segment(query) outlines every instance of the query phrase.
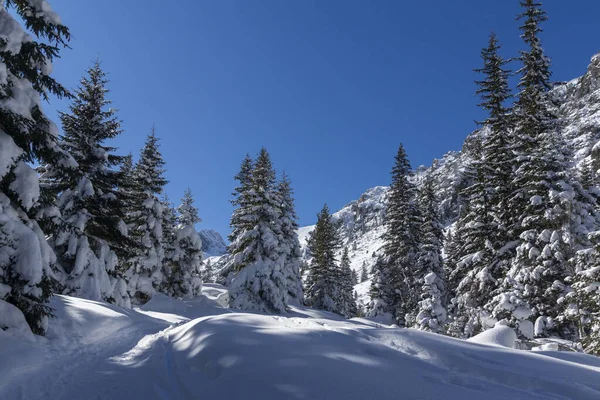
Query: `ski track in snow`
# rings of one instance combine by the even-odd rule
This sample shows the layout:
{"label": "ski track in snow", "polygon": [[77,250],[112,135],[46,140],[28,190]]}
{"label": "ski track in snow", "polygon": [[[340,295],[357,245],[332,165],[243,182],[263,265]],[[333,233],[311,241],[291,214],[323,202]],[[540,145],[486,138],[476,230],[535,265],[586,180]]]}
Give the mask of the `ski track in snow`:
{"label": "ski track in snow", "polygon": [[73,399],[184,400],[206,397],[239,398],[251,394],[253,398],[270,399],[435,399],[596,399],[600,398],[600,359],[578,353],[526,352],[495,345],[472,343],[423,332],[383,325],[364,319],[345,320],[331,313],[296,307],[286,316],[243,313],[223,308],[225,291],[217,285],[209,285],[199,299],[180,301],[158,295],[140,310],[126,310],[108,304],[56,295],[52,304],[57,310],[48,338],[39,339],[35,344],[24,344],[18,339],[0,335],[0,399],[21,400]]}

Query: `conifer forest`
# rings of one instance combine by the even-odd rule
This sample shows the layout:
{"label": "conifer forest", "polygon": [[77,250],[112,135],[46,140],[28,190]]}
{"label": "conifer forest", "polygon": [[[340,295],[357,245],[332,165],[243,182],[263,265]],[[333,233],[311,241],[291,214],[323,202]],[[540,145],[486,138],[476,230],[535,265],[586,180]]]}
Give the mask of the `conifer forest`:
{"label": "conifer forest", "polygon": [[[140,133],[125,130],[118,110],[129,106],[111,102],[110,67],[98,57],[82,73],[76,88],[67,88],[53,77],[52,62],[69,49],[72,32],[45,0],[3,0],[0,12],[0,399],[189,399],[210,397],[273,399],[565,398],[600,399],[600,204],[600,53],[593,56],[585,75],[568,82],[553,82],[553,65],[541,39],[548,14],[539,0],[513,1],[521,47],[516,55],[505,52],[500,33],[483,37],[473,97],[483,116],[460,149],[415,169],[400,137],[394,159],[389,159],[389,186],[376,186],[337,212],[324,197],[312,226],[300,226],[293,180],[261,145],[248,149],[231,178],[230,234],[225,238],[200,223],[212,211],[196,204],[193,192],[167,193],[169,162],[161,153],[161,144],[171,139],[149,119],[144,146],[127,155],[113,144],[114,139]],[[43,110],[56,98],[69,102],[54,121]]]}

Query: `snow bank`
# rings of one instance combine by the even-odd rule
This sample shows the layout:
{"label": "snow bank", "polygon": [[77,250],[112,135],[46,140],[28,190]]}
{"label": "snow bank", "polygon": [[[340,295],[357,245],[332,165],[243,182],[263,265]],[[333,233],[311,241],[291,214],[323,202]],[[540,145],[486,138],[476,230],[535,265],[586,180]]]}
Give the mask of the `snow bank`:
{"label": "snow bank", "polygon": [[511,348],[515,348],[515,342],[517,339],[517,335],[513,329],[499,322],[493,328],[483,332],[467,340],[474,343]]}
{"label": "snow bank", "polygon": [[56,295],[51,304],[56,310],[57,318],[51,320],[48,337],[33,343],[0,334],[0,398],[47,399],[104,398],[134,400],[211,398],[304,399],[458,399],[481,398],[487,399],[600,398],[600,363],[596,357],[573,353],[519,351],[505,348],[511,337],[508,327],[499,325],[491,330],[497,336],[478,341],[496,345],[487,346],[411,329],[385,327],[364,319],[346,320],[325,312],[295,306],[286,317],[238,312],[219,307],[216,300],[225,293],[221,286],[211,285],[202,289],[205,296],[192,300],[179,300],[157,295],[140,310],[121,309],[109,304]]}

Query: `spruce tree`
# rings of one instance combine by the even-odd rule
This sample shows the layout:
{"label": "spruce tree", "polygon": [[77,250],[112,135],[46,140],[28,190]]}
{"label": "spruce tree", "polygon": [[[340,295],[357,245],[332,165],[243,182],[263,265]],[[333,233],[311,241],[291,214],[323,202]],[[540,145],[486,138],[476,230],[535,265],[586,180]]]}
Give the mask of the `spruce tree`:
{"label": "spruce tree", "polygon": [[483,175],[485,190],[489,198],[489,220],[493,225],[493,229],[489,238],[491,245],[498,253],[494,255],[494,263],[501,263],[503,268],[506,268],[506,261],[511,255],[508,251],[504,251],[506,244],[510,241],[509,232],[512,223],[508,209],[508,202],[512,189],[512,172],[513,154],[511,150],[514,140],[512,136],[512,127],[510,110],[505,103],[512,97],[508,82],[511,71],[504,67],[509,63],[499,55],[500,46],[496,35],[492,32],[487,48],[482,49],[481,56],[484,66],[474,71],[484,75],[484,79],[476,82],[478,88],[476,92],[481,98],[480,106],[488,115],[484,121],[479,122],[487,132],[487,138],[481,142],[479,167]]}
{"label": "spruce tree", "polygon": [[333,220],[327,205],[324,205],[323,209],[318,213],[315,228],[309,235],[307,242],[307,246],[312,256],[309,266],[308,274],[305,286],[305,303],[312,308],[335,312],[339,312],[339,303],[338,301],[339,291],[337,279],[339,278],[339,267],[337,263],[336,252],[341,245],[338,226]]}
{"label": "spruce tree", "polygon": [[[30,166],[32,162],[42,165],[68,165],[76,169],[76,163],[58,144],[58,131],[55,125],[46,117],[41,108],[41,99],[47,100],[50,93],[60,98],[68,95],[68,91],[50,76],[53,59],[59,55],[60,47],[65,46],[70,38],[70,33],[47,3],[30,0],[5,0],[0,14],[0,66],[3,72],[0,82],[0,253],[0,302],[5,310],[15,311],[0,315],[0,329],[8,330],[13,328],[22,332],[23,326],[15,326],[16,321],[26,321],[33,333],[43,335],[47,328],[47,320],[52,311],[46,304],[53,291],[55,257],[36,221],[30,217],[38,210],[52,205],[39,196],[39,184],[36,172]],[[19,21],[23,22],[31,34],[26,32]],[[18,14],[18,20],[12,13]]]}
{"label": "spruce tree", "polygon": [[488,306],[496,318],[506,318],[518,326],[522,335],[534,330],[528,327],[534,320],[538,327],[544,324],[548,329],[536,330],[536,335],[540,336],[569,331],[573,334],[574,327],[567,321],[558,324],[551,320],[560,313],[559,299],[569,290],[565,281],[572,268],[572,261],[578,248],[587,245],[585,220],[591,206],[572,172],[569,161],[572,157],[572,151],[558,132],[559,122],[552,113],[547,94],[550,84],[550,63],[543,50],[539,35],[542,31],[539,25],[548,18],[539,3],[528,0],[521,3],[525,10],[518,18],[524,20],[521,36],[529,48],[519,56],[523,66],[520,70],[519,93],[514,112],[515,135],[513,192],[508,202],[508,210],[512,217],[512,234],[518,241],[515,257],[496,297]]}
{"label": "spruce tree", "polygon": [[163,210],[164,206],[159,198],[167,181],[163,176],[165,163],[159,150],[158,140],[153,127],[141,152],[139,160],[133,172],[137,190],[141,190],[141,201],[136,204],[131,214],[131,234],[137,241],[139,246],[135,256],[129,262],[129,267],[127,274],[129,281],[130,292],[137,302],[146,302],[160,289],[164,279],[164,274],[162,262],[164,257],[162,232]]}
{"label": "spruce tree", "polygon": [[364,262],[361,268],[360,280],[359,284],[368,280],[368,273],[366,265]]}
{"label": "spruce tree", "polygon": [[347,247],[345,247],[340,261],[339,270],[339,277],[337,281],[339,293],[337,300],[337,308],[340,314],[346,318],[352,318],[357,316],[358,311],[356,301],[354,294],[354,284],[352,272],[350,265],[350,260]]}
{"label": "spruce tree", "polygon": [[419,193],[418,203],[420,208],[420,214],[422,219],[420,229],[420,246],[417,261],[419,271],[423,271],[423,276],[421,282],[421,292],[418,312],[416,317],[415,326],[420,329],[436,332],[440,332],[443,328],[446,321],[445,296],[445,275],[441,252],[443,241],[443,232],[437,211],[437,202],[435,196],[431,174],[428,174]]}
{"label": "spruce tree", "polygon": [[282,179],[277,183],[276,194],[279,198],[280,206],[280,236],[279,240],[284,259],[283,272],[286,286],[288,290],[289,299],[298,304],[303,301],[303,294],[302,281],[300,273],[301,253],[300,245],[297,233],[298,225],[293,196],[293,192],[290,181],[286,174],[283,174]]}
{"label": "spruce tree", "polygon": [[378,257],[378,258],[372,269],[372,277],[369,295],[371,300],[367,307],[366,316],[373,318],[378,317],[384,317],[388,315],[392,315],[392,307],[395,295],[393,291],[394,289],[392,285],[390,285],[390,272],[389,267],[382,257]]}
{"label": "spruce tree", "polygon": [[384,221],[386,230],[383,236],[384,243],[383,248],[389,272],[388,281],[384,284],[392,286],[387,292],[392,294],[389,305],[393,314],[400,325],[411,325],[415,317],[418,303],[418,293],[414,289],[423,276],[423,271],[417,270],[417,261],[420,221],[419,211],[415,201],[415,186],[410,182],[411,168],[404,148],[400,144],[395,160],[395,165],[392,170],[392,181],[388,196],[388,206]]}
{"label": "spruce tree", "polygon": [[200,294],[202,282],[200,272],[202,261],[202,242],[200,237],[195,228],[195,224],[201,222],[198,216],[198,211],[194,205],[194,201],[191,190],[188,188],[185,192],[180,205],[177,209],[178,215],[176,221],[177,222],[174,233],[174,244],[171,259],[173,263],[173,269],[169,272],[168,285],[170,294],[175,297],[189,297],[196,296]]}
{"label": "spruce tree", "polygon": [[281,231],[281,205],[276,190],[276,176],[268,152],[263,148],[259,154],[252,170],[245,168],[249,163],[248,158],[244,161],[241,173],[235,178],[241,183],[234,202],[238,207],[234,212],[231,223],[234,230],[232,234],[233,241],[230,246],[231,260],[226,268],[235,272],[229,287],[230,307],[257,311],[278,312],[285,312],[288,296],[288,288],[284,271],[285,257],[280,245]]}
{"label": "spruce tree", "polygon": [[163,254],[162,264],[163,278],[161,288],[161,292],[174,297],[181,297],[180,282],[174,281],[175,277],[171,275],[177,274],[178,266],[176,260],[176,256],[177,238],[175,233],[177,221],[177,213],[167,193],[163,193],[161,200],[162,216],[160,223],[162,233],[161,246]]}
{"label": "spruce tree", "polygon": [[206,283],[214,283],[214,275],[211,260],[206,260],[206,261],[203,266],[201,277],[202,281]]}
{"label": "spruce tree", "polygon": [[[578,251],[576,272],[573,278],[572,291],[567,294],[563,300],[566,304],[565,311],[563,311],[563,318],[571,320],[577,327],[577,337],[580,341],[584,350],[591,354],[600,355],[600,231],[596,231],[589,234],[590,239],[595,243],[595,247]],[[541,326],[536,328],[541,331]]]}
{"label": "spruce tree", "polygon": [[123,221],[123,202],[118,190],[119,172],[114,168],[122,162],[122,157],[113,154],[116,149],[106,145],[106,141],[121,134],[120,121],[116,118],[114,109],[107,109],[111,102],[105,98],[108,92],[106,75],[102,69],[99,61],[95,61],[81,80],[68,113],[60,113],[64,133],[60,139],[60,145],[71,154],[78,164],[78,168],[73,169],[61,164],[46,166],[41,177],[42,192],[47,199],[52,199],[58,207],[61,217],[46,221],[44,227],[47,232],[54,232],[49,240],[57,255],[59,263],[66,273],[64,293],[89,299],[115,301],[122,306],[130,304],[126,294],[119,290],[113,294],[113,287],[122,288],[123,278],[117,268],[117,256],[113,248],[120,249],[122,243],[127,241],[127,230]]}
{"label": "spruce tree", "polygon": [[474,162],[467,168],[466,175],[472,183],[460,193],[466,200],[466,205],[455,233],[455,242],[452,255],[452,260],[455,264],[450,275],[450,281],[453,286],[452,311],[449,332],[460,337],[470,337],[486,329],[482,322],[487,312],[483,308],[493,297],[492,293],[496,289],[497,279],[503,277],[502,273],[494,263],[495,250],[491,241],[496,232],[496,226],[492,215],[487,176],[485,172],[486,160],[482,159],[481,142],[476,142],[473,150]]}
{"label": "spruce tree", "polygon": [[[139,205],[145,200],[145,194],[142,186],[135,176],[135,165],[131,153],[124,157],[119,170],[119,179],[117,191],[119,192],[119,196],[122,200],[122,206],[124,215],[123,219],[125,226],[129,234],[135,227],[135,223],[138,218]],[[127,271],[129,267],[129,261],[139,253],[143,246],[135,235],[131,234],[117,249],[117,253],[119,256],[119,262],[118,269],[123,273]]]}
{"label": "spruce tree", "polygon": [[[254,162],[251,157],[247,154],[242,163],[239,171],[234,178],[238,183],[234,190],[231,202],[235,209],[231,218],[230,224],[232,231],[228,238],[232,245],[237,242],[239,235],[251,226],[246,217],[252,213],[250,199],[250,195],[252,187],[252,173],[254,166]],[[236,249],[229,247],[229,253],[233,254]]]}

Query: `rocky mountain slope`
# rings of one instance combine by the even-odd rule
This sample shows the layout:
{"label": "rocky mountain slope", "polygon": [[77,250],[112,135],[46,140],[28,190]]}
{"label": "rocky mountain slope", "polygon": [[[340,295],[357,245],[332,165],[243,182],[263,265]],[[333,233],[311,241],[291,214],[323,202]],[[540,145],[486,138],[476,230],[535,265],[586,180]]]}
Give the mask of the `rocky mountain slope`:
{"label": "rocky mountain slope", "polygon": [[213,230],[208,229],[198,231],[202,241],[202,250],[206,258],[207,257],[211,257],[220,256],[224,255],[227,251],[227,245],[224,240],[222,236],[217,232]]}
{"label": "rocky mountain slope", "polygon": [[[593,56],[586,73],[581,77],[565,83],[558,83],[549,94],[557,114],[566,123],[560,127],[565,139],[573,148],[573,163],[580,171],[588,167],[596,174],[600,168],[600,53]],[[359,273],[364,264],[369,272],[375,262],[378,251],[382,245],[381,236],[384,230],[383,223],[387,199],[387,187],[376,187],[366,191],[359,199],[351,202],[334,214],[334,219],[341,221],[341,232],[343,244],[348,248],[351,261],[351,267]],[[457,152],[449,152],[440,159],[435,159],[430,167],[420,167],[415,170],[414,180],[418,187],[428,173],[432,174],[439,202],[439,213],[444,224],[449,227],[458,217],[461,201],[459,193],[469,183],[464,175],[465,170],[473,160],[473,144],[487,133],[483,128],[472,133],[466,138],[462,149]],[[305,260],[309,261],[310,255],[306,250],[306,238],[315,226],[307,226],[299,229],[299,235]],[[355,288],[359,296],[359,302],[365,304],[368,300],[369,281],[358,284]]]}

